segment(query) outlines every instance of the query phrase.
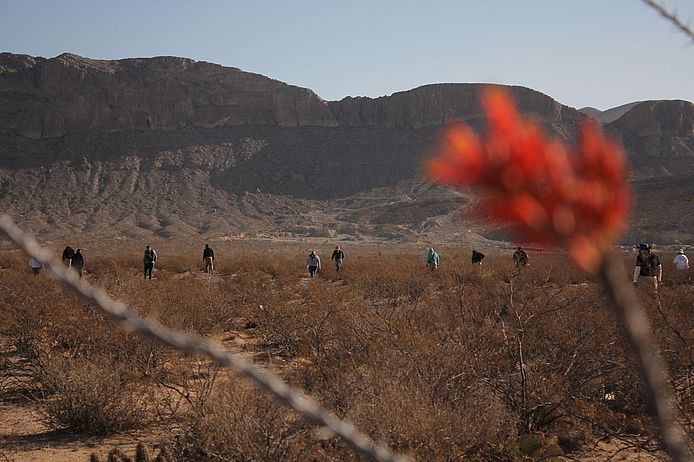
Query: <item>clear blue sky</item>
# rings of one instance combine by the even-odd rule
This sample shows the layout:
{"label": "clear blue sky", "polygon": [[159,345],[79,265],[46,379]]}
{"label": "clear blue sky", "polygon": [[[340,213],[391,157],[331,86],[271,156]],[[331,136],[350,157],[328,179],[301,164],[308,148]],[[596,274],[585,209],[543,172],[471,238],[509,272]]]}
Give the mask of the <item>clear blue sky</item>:
{"label": "clear blue sky", "polygon": [[[686,37],[639,0],[421,0],[304,0],[190,1],[174,0],[105,2],[92,0],[4,0],[0,9],[0,50],[49,57],[68,52],[99,59],[170,55],[188,57],[236,67],[314,90],[323,98],[333,100],[350,95],[380,96],[436,82],[495,82],[532,87],[574,107],[592,106],[603,109],[642,99],[694,99],[694,47]],[[668,8],[675,8],[684,20],[694,21],[694,0],[661,0]]]}

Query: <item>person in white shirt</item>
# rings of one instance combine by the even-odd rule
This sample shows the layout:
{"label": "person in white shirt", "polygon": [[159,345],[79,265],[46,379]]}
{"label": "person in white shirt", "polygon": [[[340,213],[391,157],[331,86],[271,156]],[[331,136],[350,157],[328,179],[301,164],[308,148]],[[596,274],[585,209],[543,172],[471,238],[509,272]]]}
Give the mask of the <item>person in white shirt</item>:
{"label": "person in white shirt", "polygon": [[684,250],[683,249],[679,249],[678,253],[675,257],[673,261],[675,265],[677,270],[685,270],[689,268],[689,262],[688,257],[684,254]]}
{"label": "person in white shirt", "polygon": [[43,264],[39,260],[32,256],[29,261],[29,264],[32,270],[32,273],[36,276],[40,273],[43,268]]}

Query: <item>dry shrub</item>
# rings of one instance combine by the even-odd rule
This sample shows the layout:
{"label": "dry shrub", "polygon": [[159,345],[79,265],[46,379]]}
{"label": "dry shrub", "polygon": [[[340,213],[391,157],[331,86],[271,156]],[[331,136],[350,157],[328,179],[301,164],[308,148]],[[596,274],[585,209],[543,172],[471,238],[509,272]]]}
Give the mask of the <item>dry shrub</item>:
{"label": "dry shrub", "polygon": [[127,372],[118,364],[95,364],[87,360],[79,358],[63,359],[55,358],[42,372],[40,379],[46,398],[41,401],[41,410],[50,425],[76,433],[101,435],[126,430],[145,427],[152,419],[146,396],[131,386],[127,378]]}
{"label": "dry shrub", "polygon": [[369,434],[389,444],[397,450],[415,457],[420,460],[462,460],[482,449],[496,446],[499,441],[508,441],[515,436],[514,416],[505,403],[494,391],[482,384],[477,388],[471,388],[455,402],[443,401],[435,398],[436,391],[422,383],[402,382],[385,370],[381,375],[377,392],[365,393],[355,397],[355,402],[348,416]]}
{"label": "dry shrub", "polygon": [[292,453],[291,440],[304,426],[295,414],[257,389],[233,377],[221,383],[201,405],[193,407],[176,442],[176,449],[182,460],[201,461],[221,460],[248,461],[269,461],[288,460]]}

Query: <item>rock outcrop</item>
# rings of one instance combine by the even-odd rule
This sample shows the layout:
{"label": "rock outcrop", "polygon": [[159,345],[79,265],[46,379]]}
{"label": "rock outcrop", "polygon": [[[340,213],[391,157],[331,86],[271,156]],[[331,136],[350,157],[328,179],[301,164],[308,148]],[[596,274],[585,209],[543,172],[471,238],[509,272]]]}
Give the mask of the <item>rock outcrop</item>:
{"label": "rock outcrop", "polygon": [[655,178],[673,176],[694,175],[694,103],[674,99],[673,101],[647,101],[635,105],[620,118],[605,126],[606,130],[619,139],[628,152],[635,179]]}
{"label": "rock outcrop", "polygon": [[694,106],[691,102],[679,100],[669,101],[648,101],[637,104],[618,119],[607,126],[608,129],[622,138],[624,145],[631,154],[633,160],[639,161],[644,157],[658,158],[667,157],[674,159],[681,159],[685,158],[694,159]]}

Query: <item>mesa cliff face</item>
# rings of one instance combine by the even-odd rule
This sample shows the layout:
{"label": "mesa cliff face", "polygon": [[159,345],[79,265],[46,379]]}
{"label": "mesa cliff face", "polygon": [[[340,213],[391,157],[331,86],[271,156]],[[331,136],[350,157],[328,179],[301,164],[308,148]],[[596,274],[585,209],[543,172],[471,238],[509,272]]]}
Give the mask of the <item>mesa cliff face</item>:
{"label": "mesa cliff face", "polygon": [[315,125],[335,125],[331,112],[324,102],[310,90],[291,86],[262,76],[203,62],[183,58],[167,57],[110,61],[91,60],[68,54],[49,59],[5,54],[0,55],[0,133],[13,134],[31,138],[52,138],[80,132],[117,130],[171,130],[189,127],[236,126],[251,124],[286,126]]}
{"label": "mesa cliff face", "polygon": [[[316,126],[321,127],[360,127],[417,128],[441,124],[449,120],[480,117],[479,98],[482,85],[457,84],[431,85],[381,98],[346,98],[337,102],[326,102],[311,91],[237,69],[183,58],[169,57],[99,61],[66,54],[50,59],[3,53],[0,57],[0,132],[30,138],[53,138],[79,132],[122,130],[172,130],[190,127],[204,128],[255,125],[286,127]],[[523,110],[549,120],[576,119],[576,111],[562,106],[545,95],[527,88],[511,87]]]}
{"label": "mesa cliff face", "polygon": [[654,163],[654,159],[660,159],[664,161],[694,160],[694,103],[678,100],[671,101],[648,101],[637,104],[617,120],[607,125],[607,128],[621,138],[623,144],[631,155],[631,161],[636,167],[647,166]]}
{"label": "mesa cliff face", "polygon": [[[157,235],[166,238],[249,236],[373,238],[413,239],[426,235],[449,239],[469,238],[468,229],[480,236],[487,235],[463,214],[471,199],[468,195],[429,185],[420,177],[421,164],[438,143],[443,123],[461,119],[477,130],[485,130],[479,99],[484,84],[435,84],[378,98],[352,97],[327,102],[310,90],[232,68],[175,57],[99,61],[68,54],[49,59],[3,53],[0,57],[0,208],[13,214],[35,231],[61,237],[76,232],[114,238]],[[692,104],[684,101],[640,102],[605,128],[624,143],[634,167],[635,189],[657,190],[669,200],[657,213],[679,204],[677,196],[692,189],[687,179],[693,164]],[[572,138],[583,115],[537,91],[521,87],[505,87],[514,96],[521,112],[537,119],[554,137]],[[647,228],[651,213],[637,209],[628,238],[650,240],[650,234],[663,235]],[[694,218],[680,218],[675,231],[686,228]]]}

